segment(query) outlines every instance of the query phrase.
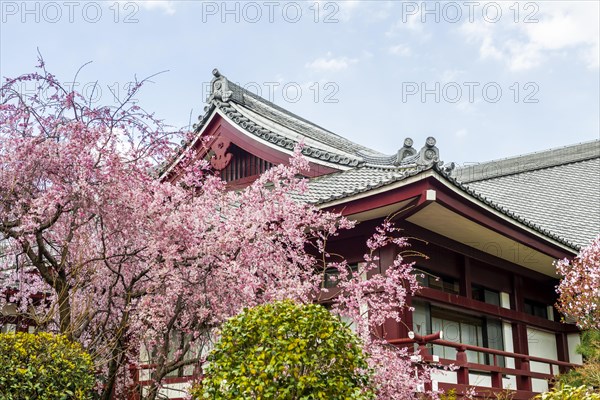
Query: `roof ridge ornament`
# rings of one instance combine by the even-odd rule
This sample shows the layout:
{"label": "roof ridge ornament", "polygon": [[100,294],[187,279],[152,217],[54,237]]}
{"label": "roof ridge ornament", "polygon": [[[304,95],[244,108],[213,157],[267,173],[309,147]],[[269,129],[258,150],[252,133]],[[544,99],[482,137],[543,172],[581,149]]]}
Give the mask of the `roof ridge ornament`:
{"label": "roof ridge ornament", "polygon": [[398,152],[394,163],[396,166],[400,166],[412,164],[418,167],[427,168],[439,163],[440,163],[439,156],[439,149],[435,146],[436,142],[435,138],[430,136],[426,140],[425,144],[417,154],[416,150],[412,147],[413,141],[411,138],[405,138],[404,145]]}
{"label": "roof ridge ornament", "polygon": [[207,103],[211,103],[215,100],[219,100],[224,102],[228,102],[233,94],[234,92],[229,89],[229,83],[226,77],[220,73],[218,69],[214,68],[212,72],[214,77],[211,81],[211,93],[207,99]]}
{"label": "roof ridge ornament", "polygon": [[404,143],[402,148],[398,150],[396,158],[395,165],[399,165],[403,163],[403,160],[413,156],[417,153],[415,149],[412,147],[413,143],[413,139],[409,137],[405,138]]}
{"label": "roof ridge ornament", "polygon": [[422,147],[418,154],[416,162],[417,166],[430,166],[435,163],[439,162],[439,149],[435,145],[437,140],[431,136],[426,139],[425,147]]}

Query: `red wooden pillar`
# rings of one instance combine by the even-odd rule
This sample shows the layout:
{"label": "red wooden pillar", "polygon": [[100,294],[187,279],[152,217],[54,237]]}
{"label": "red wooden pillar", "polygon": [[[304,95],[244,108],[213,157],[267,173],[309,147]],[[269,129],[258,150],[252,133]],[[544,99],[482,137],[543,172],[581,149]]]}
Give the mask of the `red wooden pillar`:
{"label": "red wooden pillar", "polygon": [[132,376],[133,383],[129,392],[129,397],[128,395],[129,400],[139,400],[140,398],[140,370],[137,366],[131,365],[130,368],[130,372]]}
{"label": "red wooden pillar", "polygon": [[[517,381],[517,389],[519,390],[532,391],[532,384],[531,377],[526,375],[519,375]],[[522,371],[530,372],[530,366],[529,359],[530,358],[526,357],[521,360],[519,369]]]}
{"label": "red wooden pillar", "polygon": [[463,345],[458,348],[456,359],[456,364],[460,367],[457,371],[457,384],[469,385],[469,370],[467,366],[468,361],[467,358],[466,349]]}
{"label": "red wooden pillar", "polygon": [[[421,358],[421,363],[423,363],[432,359],[432,357],[427,347],[426,346],[427,343],[422,340],[418,342],[418,353]],[[425,385],[424,389],[427,393],[428,392],[432,390],[432,382],[428,379],[426,380],[425,381]],[[419,368],[419,372],[420,374],[424,374],[425,373],[423,369],[424,368]],[[430,376],[427,378],[431,378]]]}
{"label": "red wooden pillar", "polygon": [[[558,360],[568,362],[570,362],[569,356],[568,345],[567,335],[564,333],[556,333],[555,336],[556,336],[557,350]],[[559,373],[563,374],[564,373],[568,372],[568,368],[563,366],[559,366]],[[554,371],[551,365],[551,369],[550,373],[554,375]]]}
{"label": "red wooden pillar", "polygon": [[502,377],[502,373],[498,372],[492,372],[491,378],[492,382],[492,387],[501,389],[503,388]]}

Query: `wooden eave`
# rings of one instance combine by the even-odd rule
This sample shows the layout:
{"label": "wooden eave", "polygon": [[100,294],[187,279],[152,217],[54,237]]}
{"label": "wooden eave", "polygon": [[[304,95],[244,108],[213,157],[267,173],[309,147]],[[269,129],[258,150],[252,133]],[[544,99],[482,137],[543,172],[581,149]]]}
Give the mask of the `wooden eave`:
{"label": "wooden eave", "polygon": [[394,214],[399,218],[427,230],[521,266],[552,277],[556,277],[553,260],[574,256],[575,250],[507,216],[490,206],[462,191],[434,170],[430,169],[414,176],[387,186],[321,205],[323,209],[341,213],[349,218],[363,221]]}
{"label": "wooden eave", "polygon": [[[251,154],[275,165],[282,164],[289,164],[289,160],[293,153],[292,151],[285,151],[281,147],[273,146],[272,144],[250,135],[233,122],[217,108],[215,108],[206,122],[195,138],[162,175],[162,179],[169,181],[173,181],[177,180],[179,176],[175,173],[176,166],[183,158],[183,157],[193,151],[197,159],[206,157],[207,153],[211,151],[212,145],[220,138],[225,138],[238,147]],[[323,162],[315,162],[315,160],[309,158],[310,169],[303,173],[309,177],[315,177],[339,171],[341,170],[334,164]],[[210,138],[204,145],[202,138]]]}

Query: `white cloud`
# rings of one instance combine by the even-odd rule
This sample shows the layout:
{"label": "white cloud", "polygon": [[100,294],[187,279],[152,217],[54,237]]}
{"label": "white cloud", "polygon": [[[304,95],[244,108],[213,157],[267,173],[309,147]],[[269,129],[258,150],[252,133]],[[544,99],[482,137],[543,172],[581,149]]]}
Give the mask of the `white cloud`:
{"label": "white cloud", "polygon": [[[507,17],[497,23],[489,23],[483,20],[472,22],[466,21],[462,23],[460,30],[469,43],[479,44],[479,54],[482,59],[491,59],[500,60],[506,63],[510,70],[516,71],[533,69],[541,65],[548,59],[554,55],[566,52],[573,51],[576,57],[589,68],[598,68],[600,63],[600,38],[598,14],[600,5],[596,2],[542,2],[534,15],[537,22],[524,22],[525,13],[521,13],[519,22],[514,22],[514,9],[507,9],[502,13]],[[504,4],[505,8],[512,5]]]}
{"label": "white cloud", "polygon": [[[361,5],[361,1],[351,0],[346,1],[339,1],[335,3],[337,8],[339,6],[339,13],[336,13],[340,20],[345,21],[349,21],[356,11]],[[329,4],[329,9],[324,9],[325,15],[329,10],[330,14],[333,10]],[[330,16],[334,18],[337,16],[332,14]],[[329,2],[325,2],[326,5]]]}
{"label": "white cloud", "polygon": [[167,14],[171,15],[175,14],[175,1],[167,0],[139,0],[136,2],[144,8],[150,10],[162,10]]}
{"label": "white cloud", "polygon": [[331,72],[335,72],[344,70],[348,68],[349,66],[358,62],[358,60],[356,59],[345,57],[333,57],[331,53],[328,53],[326,57],[318,58],[311,62],[305,64],[307,68],[319,71]]}
{"label": "white cloud", "polygon": [[405,57],[410,56],[412,53],[411,47],[405,44],[399,44],[394,46],[390,46],[388,50],[390,54],[397,55]]}
{"label": "white cloud", "polygon": [[[391,27],[386,33],[386,36],[396,36],[400,32],[407,31],[414,34],[418,34],[422,35],[424,30],[424,25],[419,14],[413,14],[404,16],[398,20]],[[429,34],[426,35],[429,36]]]}

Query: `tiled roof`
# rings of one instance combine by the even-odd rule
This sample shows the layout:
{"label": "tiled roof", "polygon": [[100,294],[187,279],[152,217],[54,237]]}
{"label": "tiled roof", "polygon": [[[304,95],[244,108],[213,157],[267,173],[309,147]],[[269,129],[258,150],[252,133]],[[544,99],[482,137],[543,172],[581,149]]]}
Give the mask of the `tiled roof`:
{"label": "tiled roof", "polygon": [[248,133],[258,138],[266,141],[287,151],[291,151],[298,142],[304,142],[303,154],[311,158],[338,165],[343,169],[361,166],[366,164],[389,165],[400,165],[404,163],[403,158],[398,155],[385,155],[379,152],[346,139],[286,110],[230,81],[214,69],[211,84],[211,93],[207,101],[204,114],[199,117],[199,122],[194,127],[197,133],[206,124],[215,110],[219,110],[231,121]]}
{"label": "tiled roof", "polygon": [[467,196],[481,202],[516,222],[525,226],[572,249],[578,249],[580,244],[567,236],[563,236],[563,231],[550,229],[538,223],[526,212],[517,212],[503,203],[497,201],[491,196],[485,195],[473,188],[458,181],[450,175],[450,169],[443,167],[438,162],[429,166],[415,166],[411,168],[387,168],[370,165],[327,175],[312,179],[308,185],[308,192],[295,197],[299,200],[318,205],[344,199],[362,193],[388,186],[432,169],[437,173],[438,179],[446,180],[452,185],[461,190]]}
{"label": "tiled roof", "polygon": [[579,247],[589,244],[594,237],[600,234],[600,140],[551,150],[481,164],[456,170],[454,174],[469,188],[518,215],[523,216],[543,230],[557,234],[565,240]]}
{"label": "tiled roof", "polygon": [[372,190],[406,179],[407,177],[415,175],[428,168],[419,167],[405,168],[386,168],[370,165],[330,174],[315,178],[310,180],[308,184],[308,191],[296,197],[299,200],[317,205],[341,199]]}
{"label": "tiled roof", "polygon": [[205,110],[194,130],[199,133],[215,112],[220,113],[248,134],[289,152],[300,142],[304,143],[303,154],[312,159],[338,166],[339,172],[315,178],[309,182],[309,190],[298,199],[317,205],[328,203],[389,185],[433,168],[442,178],[447,180],[471,197],[484,203],[519,223],[572,248],[587,244],[600,230],[600,141],[593,142],[480,164],[456,170],[451,174],[453,166],[443,167],[433,138],[429,138],[419,152],[412,148],[412,140],[407,138],[402,148],[394,155],[385,155],[337,135],[264,99],[232,82],[214,70],[211,91]]}

